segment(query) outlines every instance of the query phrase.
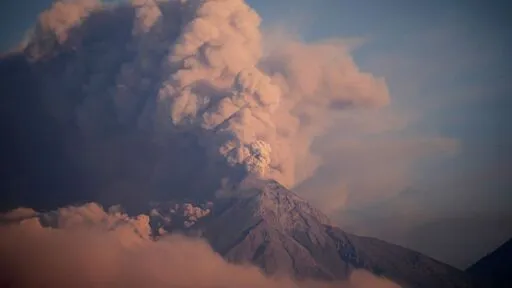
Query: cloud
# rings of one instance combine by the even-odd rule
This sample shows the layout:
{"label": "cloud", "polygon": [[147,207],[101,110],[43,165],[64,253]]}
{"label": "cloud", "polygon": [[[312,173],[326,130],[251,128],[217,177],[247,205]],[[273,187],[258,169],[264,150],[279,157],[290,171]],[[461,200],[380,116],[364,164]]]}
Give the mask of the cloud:
{"label": "cloud", "polygon": [[336,214],[343,209],[358,209],[398,194],[405,189],[414,185],[418,163],[423,163],[428,159],[432,160],[456,155],[460,149],[459,143],[455,139],[440,137],[421,137],[407,136],[383,137],[373,133],[384,128],[380,126],[369,127],[368,133],[359,133],[351,134],[347,133],[347,137],[339,137],[333,136],[324,138],[318,149],[324,160],[322,165],[314,176],[299,185],[297,191],[313,202],[328,214],[332,213]]}
{"label": "cloud", "polygon": [[36,28],[37,30],[30,36],[37,37],[42,37],[36,40],[39,41],[45,41],[49,40],[44,37],[52,37],[57,43],[61,44],[68,40],[69,34],[72,29],[80,24],[80,22],[86,18],[92,12],[100,7],[101,2],[96,0],[75,0],[71,1],[63,0],[58,0],[53,3],[52,7],[47,10],[42,12],[39,16]]}
{"label": "cloud", "polygon": [[352,41],[344,41],[340,39],[332,39],[314,43],[305,44],[291,38],[286,41],[282,37],[280,41],[274,42],[267,55],[260,65],[272,78],[279,86],[283,92],[281,104],[274,116],[280,134],[288,138],[293,145],[289,145],[288,149],[295,156],[283,164],[284,171],[292,171],[290,179],[286,179],[285,183],[297,184],[311,176],[322,160],[312,152],[311,146],[314,140],[328,133],[328,129],[336,123],[336,117],[354,110],[371,110],[384,107],[389,103],[389,96],[385,81],[368,73],[361,72],[351,57]]}
{"label": "cloud", "polygon": [[201,240],[175,235],[164,237],[156,242],[149,240],[148,216],[142,215],[132,218],[120,213],[106,213],[98,204],[91,203],[80,207],[68,207],[39,218],[26,218],[20,222],[0,226],[0,266],[4,272],[0,278],[0,283],[10,284],[14,287],[63,287],[67,286],[78,287],[257,287],[345,287],[349,288],[398,287],[394,284],[363,271],[356,271],[346,283],[335,283],[303,282],[299,283],[286,278],[275,278],[263,275],[257,268],[249,266],[239,266],[228,263],[212,250],[208,244]]}
{"label": "cloud", "polygon": [[[409,186],[419,184],[415,181],[422,176],[421,168],[425,163],[447,159],[459,153],[462,148],[458,139],[432,134],[422,135],[412,131],[423,120],[421,111],[404,105],[405,96],[412,98],[416,91],[403,91],[399,89],[410,84],[412,80],[392,87],[393,97],[389,96],[387,85],[382,78],[362,72],[353,61],[351,53],[362,45],[373,45],[362,39],[336,39],[304,44],[294,35],[279,30],[268,33],[268,54],[280,59],[293,58],[293,65],[300,66],[302,61],[305,68],[295,68],[299,71],[307,71],[294,76],[293,71],[286,71],[291,68],[276,67],[280,60],[274,61],[270,55],[268,66],[262,65],[271,76],[273,71],[282,71],[291,88],[290,95],[310,95],[314,100],[305,101],[295,106],[294,112],[302,115],[300,124],[305,136],[294,148],[305,152],[296,154],[306,155],[297,166],[294,190],[319,206],[324,212],[336,214],[341,209],[356,209],[398,194]],[[326,109],[316,109],[316,101],[330,101],[348,91],[353,100],[363,104],[359,107],[352,102],[340,99],[330,106],[345,108],[332,114]],[[335,87],[323,80],[317,81],[317,77],[334,79],[340,83],[350,80],[355,90],[343,85],[331,92],[328,87]],[[353,65],[354,68],[347,71],[357,72],[352,80],[342,69]],[[317,67],[335,67],[332,74],[337,76],[329,78],[328,73]],[[401,94],[398,102],[394,100],[395,92]],[[281,84],[282,90],[287,92],[287,84]],[[321,115],[308,117],[317,112]],[[382,69],[375,69],[379,73],[383,73]],[[271,52],[281,49],[282,53]],[[315,89],[319,84],[322,89]],[[280,79],[276,77],[278,84]],[[345,109],[351,107],[357,109]]]}

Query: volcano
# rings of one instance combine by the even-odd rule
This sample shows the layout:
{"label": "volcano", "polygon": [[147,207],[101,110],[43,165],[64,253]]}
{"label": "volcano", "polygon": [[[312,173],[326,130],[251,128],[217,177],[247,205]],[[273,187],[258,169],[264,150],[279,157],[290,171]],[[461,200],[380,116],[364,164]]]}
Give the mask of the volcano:
{"label": "volcano", "polygon": [[[416,252],[377,239],[352,235],[333,225],[325,215],[286,188],[301,182],[294,178],[296,174],[309,174],[310,146],[312,140],[344,109],[378,108],[390,102],[387,87],[381,80],[360,71],[349,57],[330,57],[323,45],[290,42],[269,55],[263,55],[258,15],[241,0],[223,1],[136,1],[115,5],[101,5],[95,1],[58,1],[40,17],[26,44],[17,51],[0,57],[0,121],[2,172],[0,209],[4,211],[19,207],[48,211],[76,203],[97,202],[105,206],[120,204],[128,211],[144,211],[150,220],[152,240],[159,241],[168,234],[179,233],[203,238],[230,263],[252,263],[269,275],[285,274],[300,279],[342,280],[348,278],[353,270],[362,269],[391,280],[404,287],[474,287],[469,277],[463,272]],[[39,214],[41,224],[52,226],[53,212]],[[221,185],[224,178],[230,179],[230,185]],[[151,200],[149,207],[140,207]]]}
{"label": "volcano", "polygon": [[326,283],[348,280],[353,272],[363,270],[392,281],[404,288],[413,288],[434,287],[447,288],[478,287],[469,274],[414,251],[373,238],[357,236],[346,232],[332,224],[328,217],[294,193],[276,181],[249,176],[241,181],[218,190],[215,199],[206,203],[195,203],[179,201],[153,202],[138,217],[124,218],[121,205],[109,207],[107,214],[96,204],[88,204],[74,208],[70,206],[55,211],[35,213],[23,209],[2,220],[3,224],[18,222],[36,217],[42,226],[58,229],[66,229],[66,219],[61,224],[60,215],[70,217],[72,209],[78,209],[75,216],[71,216],[71,223],[78,221],[105,223],[111,222],[114,228],[120,225],[101,216],[112,215],[118,219],[134,219],[138,222],[148,219],[148,230],[139,225],[137,229],[141,238],[158,242],[177,234],[206,240],[216,253],[232,264],[257,266],[267,276],[284,276],[299,280],[317,280]]}
{"label": "volcano", "polygon": [[[207,216],[194,218],[191,224],[167,228],[170,232],[178,230],[187,234],[205,238],[215,250],[230,262],[240,264],[252,263],[270,275],[285,274],[301,279],[340,280],[347,279],[351,272],[357,269],[363,269],[392,280],[403,287],[474,287],[469,277],[464,272],[414,251],[373,238],[352,235],[333,225],[325,215],[295,194],[277,182],[249,176],[239,183],[218,193],[218,199],[209,205]],[[162,223],[164,219],[173,219],[168,205],[160,203],[153,208],[153,223]]]}

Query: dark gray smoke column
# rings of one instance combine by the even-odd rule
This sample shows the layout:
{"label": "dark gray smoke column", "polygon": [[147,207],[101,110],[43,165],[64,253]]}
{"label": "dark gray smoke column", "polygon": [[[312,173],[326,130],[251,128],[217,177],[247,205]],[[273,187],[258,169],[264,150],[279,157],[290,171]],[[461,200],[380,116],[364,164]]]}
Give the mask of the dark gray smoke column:
{"label": "dark gray smoke column", "polygon": [[[5,107],[18,108],[16,124],[22,129],[48,126],[52,133],[27,133],[28,142],[19,137],[7,140],[22,155],[36,155],[22,159],[11,159],[19,166],[39,167],[28,171],[10,171],[9,189],[19,190],[12,203],[23,204],[22,199],[34,199],[30,194],[41,194],[41,199],[60,198],[59,203],[92,199],[107,204],[136,204],[150,199],[187,198],[210,198],[223,178],[239,179],[248,173],[276,180],[289,187],[303,180],[313,172],[318,162],[310,150],[311,140],[324,132],[336,113],[348,108],[378,107],[387,104],[389,98],[384,81],[358,70],[342,43],[332,42],[305,44],[294,41],[284,42],[263,56],[259,15],[241,0],[169,1],[136,0],[131,3],[114,6],[87,0],[75,1],[59,1],[42,14],[31,36],[18,56],[6,56],[1,71],[5,86],[2,91],[9,99]],[[19,176],[32,184],[22,190],[12,181]],[[9,69],[24,66],[30,73],[11,74]],[[38,113],[27,114],[30,103],[37,103]],[[30,146],[16,144],[41,141],[47,144]],[[12,122],[11,114],[4,114],[5,122]],[[51,151],[53,156],[38,160]],[[28,92],[25,87],[38,87]],[[26,203],[35,208],[39,204]]]}

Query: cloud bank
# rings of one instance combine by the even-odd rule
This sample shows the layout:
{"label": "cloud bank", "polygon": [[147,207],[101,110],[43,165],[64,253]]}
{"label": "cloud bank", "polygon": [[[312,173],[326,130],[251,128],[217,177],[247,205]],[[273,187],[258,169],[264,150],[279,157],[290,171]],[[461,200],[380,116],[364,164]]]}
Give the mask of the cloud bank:
{"label": "cloud bank", "polygon": [[155,242],[150,239],[149,216],[141,215],[132,218],[118,212],[106,212],[94,202],[78,207],[67,207],[48,214],[31,216],[28,209],[19,209],[1,217],[12,221],[0,227],[0,266],[4,272],[0,278],[0,283],[9,284],[13,287],[151,287],[275,287],[296,288],[307,287],[385,288],[399,287],[392,283],[363,271],[354,272],[349,281],[341,283],[298,282],[285,278],[276,278],[265,276],[256,267],[234,265],[226,262],[203,241],[176,235],[166,236]]}

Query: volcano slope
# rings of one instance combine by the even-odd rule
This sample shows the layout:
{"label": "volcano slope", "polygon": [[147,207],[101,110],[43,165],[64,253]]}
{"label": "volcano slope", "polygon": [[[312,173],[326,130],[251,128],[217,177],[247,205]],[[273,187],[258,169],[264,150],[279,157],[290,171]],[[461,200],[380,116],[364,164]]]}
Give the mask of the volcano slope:
{"label": "volcano slope", "polygon": [[[392,280],[403,287],[474,287],[470,279],[464,272],[414,251],[373,238],[356,236],[345,232],[332,224],[326,216],[276,181],[259,179],[255,177],[248,177],[218,195],[219,199],[214,204],[210,203],[205,217],[193,217],[197,222],[177,228],[190,235],[198,235],[207,239],[211,246],[227,260],[236,264],[249,263],[255,264],[268,274],[288,274],[300,279],[340,280],[348,278],[349,274],[356,269],[363,269]],[[153,219],[172,217],[166,216],[167,207],[161,204],[154,210]]]}

